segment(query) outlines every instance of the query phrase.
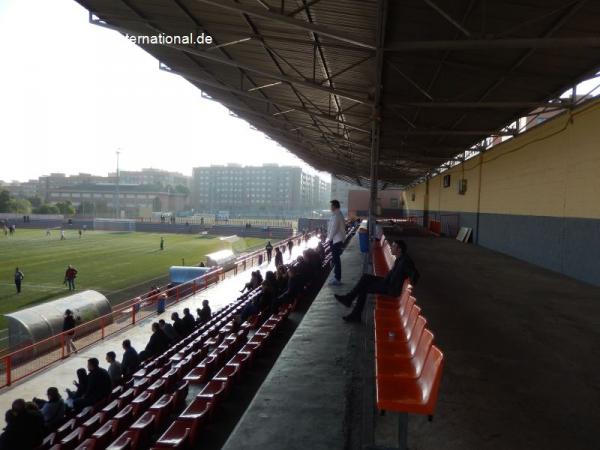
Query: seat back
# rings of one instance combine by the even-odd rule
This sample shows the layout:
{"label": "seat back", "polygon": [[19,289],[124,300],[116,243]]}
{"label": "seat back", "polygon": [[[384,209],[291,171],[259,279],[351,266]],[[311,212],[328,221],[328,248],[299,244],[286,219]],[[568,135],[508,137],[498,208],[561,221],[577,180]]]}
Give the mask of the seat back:
{"label": "seat back", "polygon": [[411,356],[415,356],[418,347],[420,339],[424,329],[427,322],[423,316],[418,316],[415,326],[411,334],[408,344]]}
{"label": "seat back", "polygon": [[413,306],[407,321],[405,325],[404,325],[406,337],[409,341],[411,337],[415,327],[417,319],[420,314],[421,308],[416,305],[413,305]]}
{"label": "seat back", "polygon": [[413,364],[415,368],[415,374],[420,375],[423,369],[428,354],[433,342],[434,336],[428,329],[424,329],[419,340],[419,344],[417,350],[413,359]]}
{"label": "seat back", "polygon": [[422,373],[418,380],[423,402],[427,405],[427,413],[431,415],[433,414],[437,402],[442,373],[443,369],[444,357],[443,353],[434,345],[432,345],[427,356]]}
{"label": "seat back", "polygon": [[402,318],[402,320],[405,324],[407,320],[411,310],[416,301],[414,297],[411,295],[405,302],[401,303],[400,304],[400,315]]}

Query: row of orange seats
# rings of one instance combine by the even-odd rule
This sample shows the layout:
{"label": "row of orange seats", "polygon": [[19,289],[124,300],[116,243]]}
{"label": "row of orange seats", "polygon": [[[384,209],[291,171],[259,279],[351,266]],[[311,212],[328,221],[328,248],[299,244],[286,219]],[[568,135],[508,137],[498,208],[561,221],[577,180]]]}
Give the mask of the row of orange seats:
{"label": "row of orange seats", "polygon": [[[400,297],[377,296],[374,317],[375,341],[375,362],[377,407],[381,411],[392,411],[401,413],[401,421],[399,433],[400,448],[406,448],[407,414],[412,413],[433,416],[437,402],[444,361],[444,355],[434,343],[434,335],[427,327],[427,322],[412,293],[412,287],[407,279],[404,284]],[[394,259],[388,243],[383,236],[380,243],[374,247],[373,256],[375,275],[384,276],[393,267]]]}

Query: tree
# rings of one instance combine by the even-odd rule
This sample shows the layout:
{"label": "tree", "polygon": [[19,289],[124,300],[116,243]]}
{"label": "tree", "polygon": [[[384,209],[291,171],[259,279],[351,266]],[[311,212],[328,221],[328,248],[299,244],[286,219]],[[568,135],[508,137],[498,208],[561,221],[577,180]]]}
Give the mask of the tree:
{"label": "tree", "polygon": [[175,187],[175,192],[178,193],[189,195],[190,193],[190,189],[186,186],[180,184]]}
{"label": "tree", "polygon": [[11,199],[9,203],[9,212],[23,214],[30,214],[32,209],[31,204],[27,199]]}
{"label": "tree", "polygon": [[0,193],[0,213],[4,213],[9,212],[10,200],[10,195],[9,191],[5,190],[1,190]]}
{"label": "tree", "polygon": [[76,212],[74,207],[73,206],[70,201],[67,201],[63,202],[57,202],[55,205],[58,209],[60,212],[60,214],[68,215],[72,215]]}
{"label": "tree", "polygon": [[33,212],[39,214],[59,214],[60,212],[59,208],[56,206],[49,204],[45,203],[34,209]]}
{"label": "tree", "polygon": [[43,204],[43,200],[38,196],[34,196],[32,197],[28,197],[27,199],[30,203],[33,208],[35,208],[39,207]]}

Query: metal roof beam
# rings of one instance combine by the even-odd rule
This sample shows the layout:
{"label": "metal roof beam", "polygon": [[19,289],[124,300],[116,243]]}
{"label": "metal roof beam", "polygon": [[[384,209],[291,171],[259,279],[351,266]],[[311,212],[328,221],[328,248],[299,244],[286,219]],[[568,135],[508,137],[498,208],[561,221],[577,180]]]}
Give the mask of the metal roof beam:
{"label": "metal roof beam", "polygon": [[492,101],[486,102],[465,102],[441,101],[419,102],[405,102],[389,103],[384,105],[393,108],[410,108],[415,107],[419,108],[442,109],[446,108],[448,109],[463,108],[467,109],[471,108],[476,109],[504,109],[533,108],[547,107],[557,109],[562,109],[571,107],[572,103],[570,99],[567,101],[562,101],[553,103],[547,102],[522,102],[516,101],[496,102]]}
{"label": "metal roof beam", "polygon": [[516,132],[512,131],[480,130],[421,130],[415,129],[417,130],[399,130],[397,131],[384,133],[383,137],[403,135],[420,135],[427,136],[431,135],[454,136],[514,136]]}
{"label": "metal roof beam", "polygon": [[327,26],[320,25],[303,21],[281,14],[253,7],[247,6],[227,0],[196,0],[197,2],[206,4],[231,11],[243,13],[252,16],[261,18],[267,20],[277,21],[296,28],[309,31],[360,47],[375,50],[375,46],[373,44],[360,41],[356,39],[351,35],[344,33],[343,31],[334,29]]}
{"label": "metal roof beam", "polygon": [[586,36],[588,37],[566,38],[524,38],[502,39],[474,39],[452,40],[420,41],[409,41],[393,43],[386,47],[386,51],[393,52],[427,51],[436,50],[479,50],[502,49],[558,49],[581,48],[595,48],[600,47],[600,36]]}

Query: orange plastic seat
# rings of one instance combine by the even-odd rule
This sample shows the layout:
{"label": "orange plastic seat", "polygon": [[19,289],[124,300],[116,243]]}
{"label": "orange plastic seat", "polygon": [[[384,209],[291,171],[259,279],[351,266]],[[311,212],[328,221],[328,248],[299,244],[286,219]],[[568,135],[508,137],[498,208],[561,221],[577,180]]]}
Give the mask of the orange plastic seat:
{"label": "orange plastic seat", "polygon": [[138,418],[144,411],[148,409],[153,400],[153,396],[152,392],[148,391],[144,391],[136,397],[131,401],[131,405],[133,408],[133,415]]}
{"label": "orange plastic seat", "polygon": [[129,432],[133,433],[133,439],[138,447],[145,448],[149,445],[151,437],[155,430],[158,428],[156,419],[157,415],[152,411],[147,411],[139,417],[129,428]]}
{"label": "orange plastic seat", "polygon": [[88,438],[83,441],[79,446],[77,446],[75,450],[99,450],[99,447],[96,446],[96,439],[94,438]]}
{"label": "orange plastic seat", "polygon": [[221,380],[229,382],[229,386],[236,379],[239,374],[239,365],[227,364],[213,377],[213,380]]}
{"label": "orange plastic seat", "polygon": [[134,416],[134,407],[130,404],[124,407],[124,408],[117,412],[113,418],[115,422],[115,431],[114,429],[115,434],[119,434],[124,430],[129,427],[129,425],[133,422]]}
{"label": "orange plastic seat", "polygon": [[377,396],[377,406],[379,410],[395,411],[405,413],[414,413],[428,415],[433,415],[437,401],[443,366],[443,353],[433,344],[428,354],[420,377],[415,379],[396,377],[380,377],[376,378]]}
{"label": "orange plastic seat", "polygon": [[187,448],[190,441],[191,428],[188,422],[176,420],[157,441],[154,447],[157,448],[182,449]]}
{"label": "orange plastic seat", "polygon": [[61,450],[71,450],[75,449],[83,439],[83,435],[86,429],[80,427],[75,429],[70,433],[64,437],[60,440]]}
{"label": "orange plastic seat", "polygon": [[207,399],[212,401],[216,405],[220,399],[224,396],[226,389],[228,385],[228,381],[224,380],[211,380],[202,390],[198,395],[198,397]]}
{"label": "orange plastic seat", "polygon": [[137,450],[138,446],[136,440],[135,442],[136,437],[135,433],[129,431],[125,431],[114,441],[105,449],[108,450]]}
{"label": "orange plastic seat", "polygon": [[109,419],[106,423],[93,433],[92,437],[96,439],[96,448],[100,449],[104,449],[114,438],[114,421]]}
{"label": "orange plastic seat", "polygon": [[375,353],[375,357],[384,356],[393,356],[399,358],[405,358],[409,359],[414,357],[419,343],[420,338],[427,322],[423,316],[418,316],[415,326],[408,341],[398,340],[393,336],[388,335],[378,339],[376,337]]}
{"label": "orange plastic seat", "polygon": [[174,396],[167,394],[162,395],[155,403],[150,406],[149,410],[155,417],[155,421],[158,428],[162,427],[170,415],[174,408]]}
{"label": "orange plastic seat", "polygon": [[410,359],[400,357],[380,355],[376,358],[376,377],[393,377],[418,378],[421,374],[429,351],[432,345],[434,335],[428,330],[423,330],[414,358]]}
{"label": "orange plastic seat", "polygon": [[403,318],[391,318],[383,320],[381,319],[375,321],[375,338],[379,341],[389,338],[391,332],[397,341],[408,342],[413,332],[421,310],[418,306],[414,305],[409,315],[406,320]]}

